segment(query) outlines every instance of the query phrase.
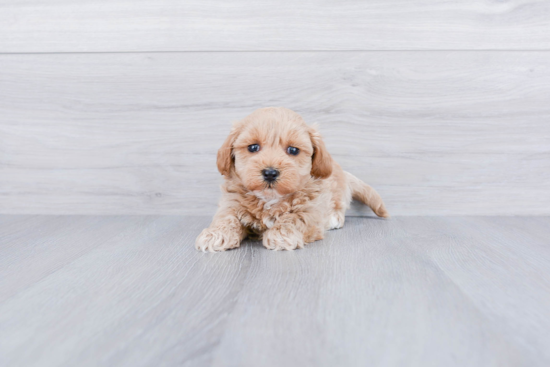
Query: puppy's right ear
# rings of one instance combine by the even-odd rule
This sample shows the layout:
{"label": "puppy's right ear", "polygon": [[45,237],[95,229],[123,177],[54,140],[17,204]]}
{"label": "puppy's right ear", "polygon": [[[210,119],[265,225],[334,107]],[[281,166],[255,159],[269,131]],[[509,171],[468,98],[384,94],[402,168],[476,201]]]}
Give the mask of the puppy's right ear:
{"label": "puppy's right ear", "polygon": [[230,171],[231,173],[231,168],[234,163],[233,149],[233,145],[240,131],[240,127],[236,123],[233,127],[229,135],[218,151],[217,156],[217,166],[220,173],[225,176],[229,177]]}

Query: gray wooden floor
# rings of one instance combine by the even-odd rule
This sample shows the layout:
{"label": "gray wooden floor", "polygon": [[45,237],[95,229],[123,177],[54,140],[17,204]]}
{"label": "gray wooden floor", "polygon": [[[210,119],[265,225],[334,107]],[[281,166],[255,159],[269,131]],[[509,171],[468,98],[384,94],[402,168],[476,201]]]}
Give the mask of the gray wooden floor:
{"label": "gray wooden floor", "polygon": [[161,366],[166,365],[253,366],[550,366],[550,217],[397,217],[388,221],[371,218],[348,218],[344,229],[330,232],[326,239],[294,252],[270,252],[255,242],[245,242],[240,249],[220,254],[202,254],[193,248],[194,238],[209,221],[207,217],[149,216],[0,216],[0,365],[5,366]]}

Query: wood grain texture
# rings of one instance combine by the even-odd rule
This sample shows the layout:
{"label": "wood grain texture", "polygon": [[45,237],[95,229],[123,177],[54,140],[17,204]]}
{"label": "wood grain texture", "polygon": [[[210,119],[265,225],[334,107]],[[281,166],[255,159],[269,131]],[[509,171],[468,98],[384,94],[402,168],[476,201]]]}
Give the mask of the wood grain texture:
{"label": "wood grain texture", "polygon": [[[255,242],[245,242],[240,249],[219,254],[206,254],[193,250],[194,237],[209,223],[209,217],[20,217],[0,216],[0,280],[9,266],[31,281],[24,284],[14,277],[0,291],[0,364],[23,366],[169,366],[284,366],[398,366],[547,366],[550,362],[550,217],[399,217],[388,220],[349,217],[344,229],[329,232],[327,238],[293,252],[270,252]],[[42,259],[50,271],[29,260],[32,255]],[[60,253],[71,250],[69,257]]]}
{"label": "wood grain texture", "polygon": [[[212,214],[216,208],[221,178],[215,167],[215,155],[233,122],[260,107],[272,105],[286,106],[300,112],[309,123],[318,123],[331,153],[343,167],[373,185],[383,196],[392,215],[541,215],[550,214],[550,104],[550,52],[398,52],[231,53],[0,55],[0,212],[26,214]],[[348,214],[365,215],[369,211],[356,205]]]}
{"label": "wood grain texture", "polygon": [[550,50],[550,2],[537,0],[487,1],[388,0],[354,1],[326,0],[322,1],[240,0],[228,2],[219,0],[202,1],[150,0],[128,2],[119,0],[89,0],[76,2],[68,0],[48,1],[31,0],[27,1],[3,1],[0,5],[0,52],[119,52],[138,51],[305,50],[359,50],[490,49],[494,50],[521,49]]}
{"label": "wood grain texture", "polygon": [[[373,366],[503,366],[544,365],[550,358],[548,337],[550,296],[550,256],[548,239],[534,237],[548,231],[548,218],[533,224],[530,218],[499,219],[489,218],[425,218],[413,217],[385,221],[362,218],[348,220],[343,231],[331,232],[320,247],[314,244],[307,248],[310,253],[297,252],[275,255],[262,251],[250,268],[247,283],[227,324],[228,328],[216,353],[215,365],[252,365]],[[527,279],[531,277],[538,279],[535,283]]]}
{"label": "wood grain texture", "polygon": [[[0,288],[0,322],[0,364],[24,366],[95,365],[164,365],[181,361],[203,366],[211,357],[209,350],[217,344],[224,330],[223,324],[235,302],[251,258],[251,251],[247,249],[216,258],[199,255],[192,245],[205,220],[174,217],[126,217],[122,226],[119,217],[90,218],[85,219],[69,216],[48,220],[51,226],[34,226],[32,220],[28,222],[26,236],[20,234],[21,223],[1,225],[0,249],[2,262],[2,275],[16,272],[22,277],[35,279],[31,284],[9,277],[6,286]],[[28,257],[41,258],[44,264],[36,266]],[[80,254],[67,262],[65,251]],[[4,253],[10,253],[17,244],[17,254],[6,258]],[[163,363],[163,359],[171,353],[173,358]],[[45,273],[46,263],[50,269],[49,274]],[[134,353],[136,347],[143,353]]]}
{"label": "wood grain texture", "polygon": [[[0,301],[10,297],[53,273],[80,256],[122,232],[129,222],[127,216],[122,220],[123,226],[119,218],[107,218],[103,217],[87,218],[73,216],[66,218],[40,216],[34,217],[24,216],[12,223],[4,223],[4,217],[1,225],[4,230],[0,233],[0,243],[2,243],[2,256],[0,260]],[[93,240],[81,242],[83,232],[88,233],[92,230],[97,230],[97,234]],[[29,272],[22,272],[21,268],[33,270]],[[136,217],[136,221],[146,221]]]}

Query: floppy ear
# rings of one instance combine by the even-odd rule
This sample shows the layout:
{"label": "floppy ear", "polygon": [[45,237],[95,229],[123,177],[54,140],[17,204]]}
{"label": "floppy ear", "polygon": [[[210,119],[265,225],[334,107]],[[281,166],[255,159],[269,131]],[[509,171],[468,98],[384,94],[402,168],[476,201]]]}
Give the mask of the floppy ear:
{"label": "floppy ear", "polygon": [[218,151],[217,156],[217,166],[220,173],[225,176],[230,176],[231,168],[234,163],[233,150],[233,145],[236,139],[240,132],[240,128],[236,125],[234,125],[230,133]]}
{"label": "floppy ear", "polygon": [[328,152],[323,141],[321,136],[315,127],[310,127],[309,132],[314,151],[312,158],[312,164],[311,175],[316,178],[325,178],[329,177],[332,173],[332,158]]}

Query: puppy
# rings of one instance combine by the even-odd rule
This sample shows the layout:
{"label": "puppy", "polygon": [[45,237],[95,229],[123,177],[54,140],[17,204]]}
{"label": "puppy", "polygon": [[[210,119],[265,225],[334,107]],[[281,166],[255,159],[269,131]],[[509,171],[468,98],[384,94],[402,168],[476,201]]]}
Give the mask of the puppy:
{"label": "puppy", "polygon": [[262,239],[264,247],[273,250],[291,250],[304,247],[307,243],[322,239],[326,230],[341,228],[345,220],[345,212],[353,198],[367,205],[380,217],[388,217],[388,213],[380,196],[375,190],[351,174],[345,171],[332,159],[315,127],[306,125],[301,116],[290,109],[269,107],[257,110],[242,120],[235,123],[229,135],[219,150],[217,156],[218,171],[226,178],[222,188],[223,194],[217,211],[210,226],[202,231],[196,240],[196,248],[203,251],[217,252],[239,247],[242,240],[247,237]]}

